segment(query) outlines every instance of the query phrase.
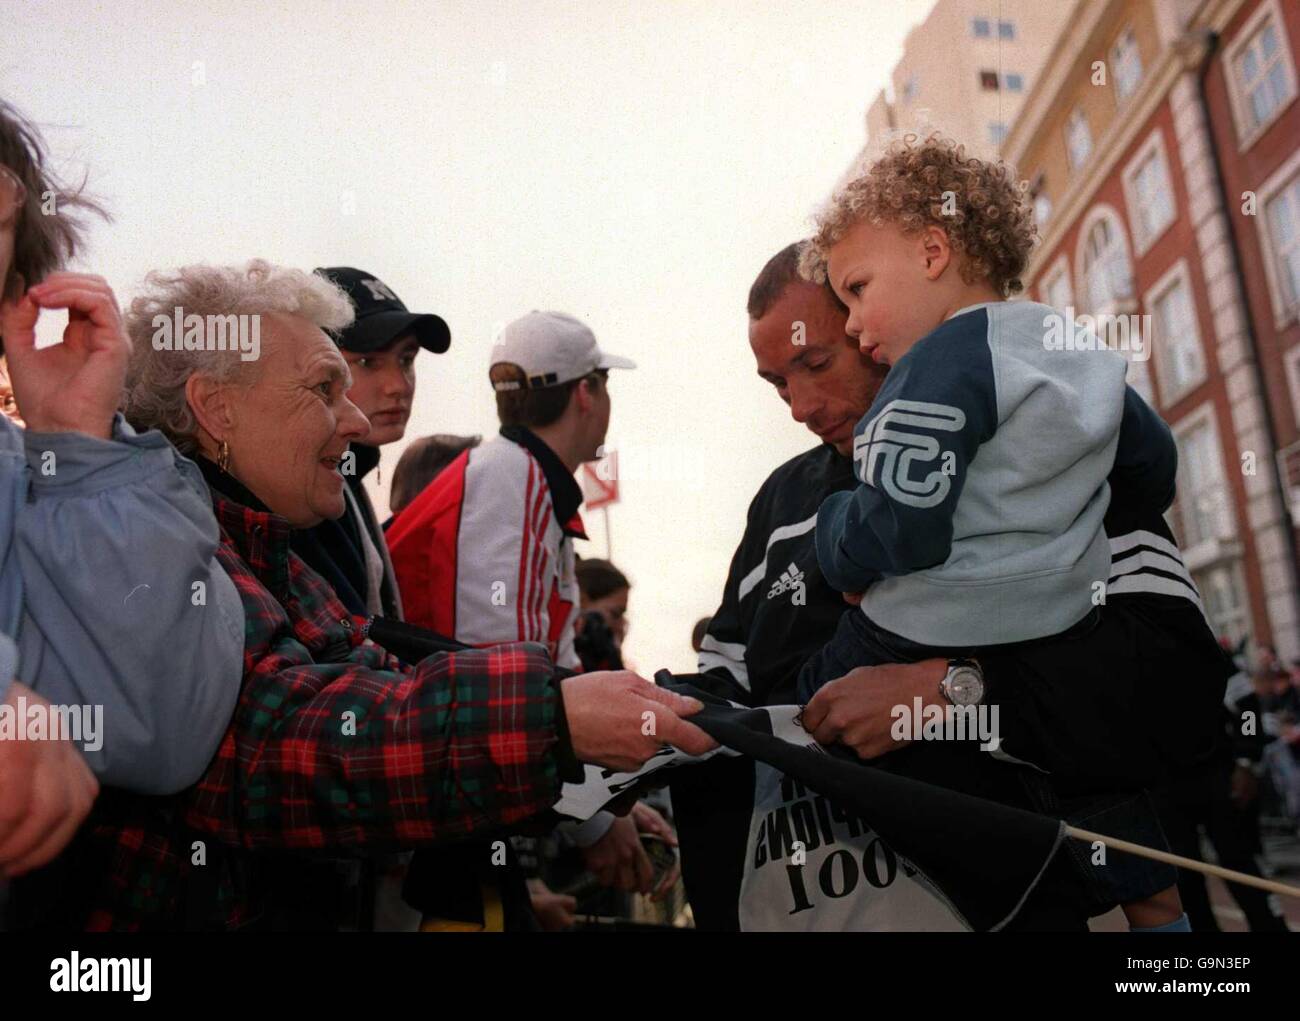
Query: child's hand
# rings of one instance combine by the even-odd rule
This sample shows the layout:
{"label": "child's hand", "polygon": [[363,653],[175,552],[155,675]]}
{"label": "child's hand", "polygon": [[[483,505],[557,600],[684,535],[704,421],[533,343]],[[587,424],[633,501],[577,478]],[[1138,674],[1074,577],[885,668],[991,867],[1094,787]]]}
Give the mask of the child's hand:
{"label": "child's hand", "polygon": [[846,592],[842,594],[843,598],[848,605],[856,606],[860,605],[864,595],[863,591],[855,593]]}

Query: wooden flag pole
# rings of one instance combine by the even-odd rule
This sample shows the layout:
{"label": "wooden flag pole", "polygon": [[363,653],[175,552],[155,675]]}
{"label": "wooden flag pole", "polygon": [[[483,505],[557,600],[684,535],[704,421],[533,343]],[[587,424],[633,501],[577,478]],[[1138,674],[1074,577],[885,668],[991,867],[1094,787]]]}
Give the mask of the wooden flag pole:
{"label": "wooden flag pole", "polygon": [[1211,875],[1233,882],[1300,899],[1300,888],[1276,881],[1250,875],[1148,847],[1067,825],[1066,835],[1087,842],[1100,842],[1108,847]]}

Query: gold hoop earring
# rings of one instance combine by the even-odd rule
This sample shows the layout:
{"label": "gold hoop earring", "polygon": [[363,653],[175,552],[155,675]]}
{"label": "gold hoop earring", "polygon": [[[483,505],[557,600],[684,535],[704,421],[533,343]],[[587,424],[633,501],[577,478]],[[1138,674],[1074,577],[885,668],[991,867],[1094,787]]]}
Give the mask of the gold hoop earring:
{"label": "gold hoop earring", "polygon": [[224,472],[228,472],[230,459],[230,451],[228,441],[223,439],[220,443],[217,460],[217,465],[220,470]]}

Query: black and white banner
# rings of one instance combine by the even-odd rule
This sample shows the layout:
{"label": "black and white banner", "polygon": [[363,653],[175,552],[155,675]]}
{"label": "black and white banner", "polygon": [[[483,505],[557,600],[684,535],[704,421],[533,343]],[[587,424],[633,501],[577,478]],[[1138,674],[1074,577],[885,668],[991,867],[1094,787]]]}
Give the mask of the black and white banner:
{"label": "black and white banner", "polygon": [[699,759],[669,748],[632,774],[588,767],[584,784],[565,784],[554,810],[575,818],[586,818],[639,783],[666,769],[690,768],[717,754],[750,756],[756,763],[755,796],[741,889],[741,928],[829,930],[889,928],[993,930],[1007,924],[1036,884],[1063,838],[1064,824],[1057,820],[905,777],[826,753],[798,724],[798,706],[738,707],[686,683],[672,682],[671,688],[704,701],[705,709],[690,718],[723,747]]}

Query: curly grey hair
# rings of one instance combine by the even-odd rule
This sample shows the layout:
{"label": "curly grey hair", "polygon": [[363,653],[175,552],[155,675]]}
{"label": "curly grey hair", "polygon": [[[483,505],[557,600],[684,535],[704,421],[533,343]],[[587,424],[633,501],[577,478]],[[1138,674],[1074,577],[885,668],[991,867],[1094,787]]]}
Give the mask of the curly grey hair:
{"label": "curly grey hair", "polygon": [[132,349],[127,373],[124,414],[136,429],[158,428],[182,453],[192,456],[198,449],[198,421],[188,405],[185,388],[190,375],[201,374],[220,382],[247,384],[255,379],[261,365],[242,359],[239,349],[209,350],[156,350],[153,343],[155,316],[170,318],[178,307],[187,315],[211,316],[283,314],[301,316],[326,331],[337,332],[352,322],[355,313],[347,295],[330,281],[318,275],[254,260],[243,266],[194,265],[147,275],[142,293],[131,302],[125,318]]}

